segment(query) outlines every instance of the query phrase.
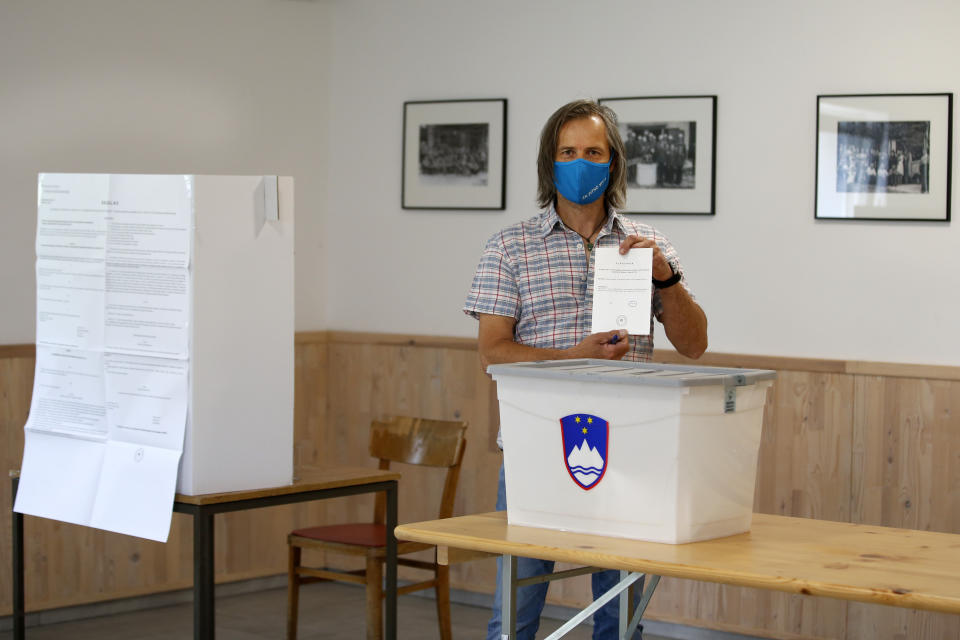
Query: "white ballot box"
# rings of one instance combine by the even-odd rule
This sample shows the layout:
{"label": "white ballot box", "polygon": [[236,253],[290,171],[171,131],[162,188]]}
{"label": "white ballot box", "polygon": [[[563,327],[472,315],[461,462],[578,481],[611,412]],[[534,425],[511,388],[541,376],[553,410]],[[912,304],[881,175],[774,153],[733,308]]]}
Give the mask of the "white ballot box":
{"label": "white ballot box", "polygon": [[772,371],[667,365],[601,360],[566,360],[494,365],[487,368],[497,382],[506,479],[508,523],[668,543],[692,542],[744,532],[750,529],[758,452],[766,392],[776,374]]}

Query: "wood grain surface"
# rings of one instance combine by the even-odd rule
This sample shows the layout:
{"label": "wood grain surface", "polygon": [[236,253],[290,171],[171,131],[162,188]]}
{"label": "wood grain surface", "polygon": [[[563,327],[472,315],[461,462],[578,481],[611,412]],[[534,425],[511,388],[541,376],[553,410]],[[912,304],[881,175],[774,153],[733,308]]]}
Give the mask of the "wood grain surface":
{"label": "wood grain surface", "polygon": [[505,511],[479,514],[401,525],[395,531],[399,539],[491,553],[499,553],[698,580],[951,613],[960,613],[960,585],[954,569],[960,565],[960,535],[761,514],[755,514],[750,532],[707,541],[673,545],[529,527],[508,525]]}

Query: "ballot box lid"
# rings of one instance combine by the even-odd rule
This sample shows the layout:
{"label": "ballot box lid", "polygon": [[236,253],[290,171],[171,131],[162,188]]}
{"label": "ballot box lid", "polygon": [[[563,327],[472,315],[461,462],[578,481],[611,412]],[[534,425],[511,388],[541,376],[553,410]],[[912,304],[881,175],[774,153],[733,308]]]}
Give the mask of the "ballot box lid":
{"label": "ballot box lid", "polygon": [[666,364],[594,359],[577,359],[573,360],[553,360],[490,365],[486,371],[495,377],[510,376],[545,378],[570,381],[646,385],[672,387],[684,387],[717,385],[726,387],[751,385],[764,380],[773,380],[777,372],[769,370],[729,368]]}

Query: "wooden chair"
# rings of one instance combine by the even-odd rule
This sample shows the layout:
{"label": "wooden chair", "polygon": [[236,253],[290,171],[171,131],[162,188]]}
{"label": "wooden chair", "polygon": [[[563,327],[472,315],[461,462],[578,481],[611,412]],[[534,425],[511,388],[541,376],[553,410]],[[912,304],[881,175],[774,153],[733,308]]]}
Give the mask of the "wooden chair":
{"label": "wooden chair", "polygon": [[[299,585],[324,580],[335,580],[365,584],[367,608],[366,628],[368,640],[379,640],[382,636],[382,578],[386,539],[385,514],[386,507],[384,494],[378,493],[374,507],[373,522],[322,526],[295,530],[289,534],[287,639],[295,640],[297,632]],[[465,444],[466,422],[397,417],[385,422],[373,421],[371,425],[369,448],[371,456],[379,458],[379,469],[389,469],[392,462],[447,468],[438,518],[451,517]],[[449,607],[449,567],[399,556],[435,547],[428,544],[397,541],[398,565],[433,571],[432,579],[398,588],[398,595],[433,587],[435,591],[441,639],[451,640],[451,625]],[[350,572],[301,566],[301,553],[304,548],[366,557],[366,568]]]}

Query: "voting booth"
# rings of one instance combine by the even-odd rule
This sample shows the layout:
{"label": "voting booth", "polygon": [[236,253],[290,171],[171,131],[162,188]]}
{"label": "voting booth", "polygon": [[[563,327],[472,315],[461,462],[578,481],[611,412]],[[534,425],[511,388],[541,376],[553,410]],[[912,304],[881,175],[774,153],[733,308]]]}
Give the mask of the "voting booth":
{"label": "voting booth", "polygon": [[758,453],[766,394],[776,373],[772,371],[666,365],[602,360],[566,360],[493,365],[487,369],[497,383],[504,454],[508,523],[668,543],[685,543],[740,533],[750,529]]}
{"label": "voting booth", "polygon": [[190,401],[177,492],[188,495],[265,488],[293,483],[294,342],[294,197],[292,177],[268,176],[193,176],[195,213],[190,376]]}
{"label": "voting booth", "polygon": [[36,370],[15,511],[162,541],[168,537],[174,491],[189,495],[265,488],[293,483],[294,327],[294,215],[292,178],[272,176],[229,176],[44,173],[39,175],[36,250],[37,304]]}

